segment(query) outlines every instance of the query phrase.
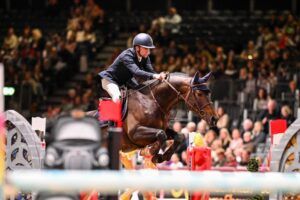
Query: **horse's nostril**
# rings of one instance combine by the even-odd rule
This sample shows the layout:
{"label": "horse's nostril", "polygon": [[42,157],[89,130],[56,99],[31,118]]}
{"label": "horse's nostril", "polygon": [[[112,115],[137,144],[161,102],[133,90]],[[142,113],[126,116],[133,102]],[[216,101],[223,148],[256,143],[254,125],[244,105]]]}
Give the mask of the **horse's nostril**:
{"label": "horse's nostril", "polygon": [[217,121],[217,118],[213,116],[212,115],[211,122],[213,125],[216,125]]}

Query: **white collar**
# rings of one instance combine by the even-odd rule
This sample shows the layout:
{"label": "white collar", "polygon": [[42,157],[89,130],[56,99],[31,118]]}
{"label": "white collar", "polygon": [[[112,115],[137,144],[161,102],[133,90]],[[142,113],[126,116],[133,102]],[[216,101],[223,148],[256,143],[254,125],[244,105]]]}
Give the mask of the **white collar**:
{"label": "white collar", "polygon": [[142,59],[142,57],[137,54],[138,60],[140,63]]}

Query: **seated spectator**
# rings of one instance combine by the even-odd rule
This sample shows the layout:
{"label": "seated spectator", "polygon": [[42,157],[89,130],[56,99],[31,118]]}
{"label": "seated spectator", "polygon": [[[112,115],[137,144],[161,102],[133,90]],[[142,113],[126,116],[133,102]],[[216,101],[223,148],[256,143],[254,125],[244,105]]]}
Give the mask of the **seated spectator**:
{"label": "seated spectator", "polygon": [[9,51],[17,48],[19,43],[18,44],[18,39],[16,35],[13,27],[9,27],[7,33],[6,37],[4,38],[3,49]]}
{"label": "seated spectator", "polygon": [[226,151],[225,155],[226,157],[226,161],[224,165],[224,166],[229,167],[236,167],[237,165],[236,157],[235,157],[231,151]]}
{"label": "seated spectator", "polygon": [[212,161],[214,162],[218,160],[217,150],[223,147],[222,146],[221,140],[217,139],[215,139],[212,143],[210,147],[211,149],[211,153]]}
{"label": "seated spectator", "polygon": [[252,120],[248,118],[249,119],[245,119],[243,122],[242,126],[242,130],[241,131],[243,136],[243,132],[244,133],[248,131],[252,131],[253,125],[253,121]]}
{"label": "seated spectator", "polygon": [[174,7],[170,7],[168,11],[168,15],[164,17],[160,17],[152,21],[152,29],[154,29],[154,27],[159,26],[161,32],[164,32],[164,30],[170,30],[171,33],[177,33],[179,32],[180,24],[182,20],[182,18],[177,12],[176,8]]}
{"label": "seated spectator", "polygon": [[255,48],[254,42],[251,40],[247,42],[249,43],[248,44],[247,49],[243,50],[241,54],[241,58],[245,60],[248,60],[257,59],[259,55],[258,51]]}
{"label": "seated spectator", "polygon": [[266,139],[266,134],[263,130],[263,125],[261,121],[257,121],[254,123],[254,127],[252,131],[252,141],[255,149],[257,147],[259,143],[265,143]]}
{"label": "seated spectator", "polygon": [[289,90],[285,92],[285,98],[290,99],[295,99],[296,97],[297,84],[296,81],[292,80],[289,82]]}
{"label": "seated spectator", "polygon": [[295,116],[294,118],[293,113],[291,109],[288,105],[284,105],[283,107],[282,105],[281,112],[281,119],[285,119],[287,122],[288,127],[290,125],[295,121]]}
{"label": "seated spectator", "polygon": [[182,133],[185,137],[185,144],[183,145],[189,146],[190,145],[189,140],[189,133],[190,133],[188,129],[185,127],[181,129],[181,135]]}
{"label": "seated spectator", "polygon": [[216,125],[218,129],[224,128],[228,128],[229,122],[229,116],[226,112],[225,114],[225,111],[223,107],[218,107],[217,112],[217,116],[218,114],[219,118],[217,122],[217,125]]}
{"label": "seated spectator", "polygon": [[232,49],[230,52],[229,50],[228,57],[225,72],[224,70],[224,74],[231,78],[232,78],[236,79],[238,75],[237,72],[238,72],[236,67],[235,54],[235,53]]}
{"label": "seated spectator", "polygon": [[169,165],[171,169],[175,169],[182,168],[183,166],[183,164],[180,160],[178,154],[174,153],[172,156],[170,161],[171,161],[170,165]]}
{"label": "seated spectator", "polygon": [[211,129],[207,131],[204,137],[204,138],[206,145],[206,146],[211,147],[213,143],[216,138],[216,132],[213,130]]}
{"label": "seated spectator", "polygon": [[71,5],[70,8],[70,12],[71,16],[75,16],[74,15],[76,11],[75,10],[79,9],[79,10],[83,11],[84,7],[83,6],[83,2],[80,0],[73,0]]}
{"label": "seated spectator", "polygon": [[177,122],[174,122],[173,126],[173,130],[178,133],[180,133],[182,128],[182,126],[180,122],[179,121],[175,121]]}
{"label": "seated spectator", "polygon": [[216,53],[215,62],[219,64],[220,65],[224,65],[227,58],[226,54],[225,54],[222,46],[218,46],[216,49]]}
{"label": "seated spectator", "polygon": [[26,47],[26,46],[31,44],[32,40],[31,31],[31,27],[27,25],[26,25],[23,30],[23,34],[18,38],[19,42],[19,46],[22,48]]}
{"label": "seated spectator", "polygon": [[257,81],[257,87],[263,88],[267,90],[269,89],[267,88],[271,85],[270,84],[268,77],[268,71],[264,68],[266,68],[266,63],[262,62],[260,67],[262,68],[258,76]]}
{"label": "seated spectator", "polygon": [[187,154],[186,150],[184,151],[182,151],[181,156],[181,161],[185,167],[187,164]]}
{"label": "seated spectator", "polygon": [[243,149],[240,153],[237,159],[238,161],[238,165],[241,166],[247,166],[248,163],[250,159],[251,152],[247,151],[248,150]]}
{"label": "seated spectator", "polygon": [[252,136],[250,131],[246,131],[243,135],[243,147],[241,147],[245,150],[250,151],[248,152],[253,152],[254,146],[252,140]]}
{"label": "seated spectator", "polygon": [[229,147],[231,140],[230,134],[227,128],[222,128],[220,131],[219,136],[219,140],[220,140],[222,144],[222,148],[225,149],[227,149]]}
{"label": "seated spectator", "polygon": [[44,50],[46,43],[46,42],[45,38],[44,38],[41,30],[36,28],[32,30],[32,35],[33,41],[32,46],[35,50],[37,52],[42,52]]}
{"label": "seated spectator", "polygon": [[259,87],[257,96],[254,100],[253,106],[253,110],[257,111],[261,111],[267,109],[267,106],[268,98],[266,89],[262,88],[260,88]]}
{"label": "seated spectator", "polygon": [[269,121],[273,119],[279,119],[280,115],[277,110],[277,104],[275,100],[271,99],[268,100],[267,109],[261,111],[258,116],[258,120],[262,121],[263,125],[264,125],[264,129],[266,132],[267,134],[269,131]]}
{"label": "seated spectator", "polygon": [[[165,51],[165,56],[168,57],[174,57],[174,61],[175,59],[175,58],[178,54],[178,50],[177,46],[178,46],[174,40],[171,40],[168,46]],[[174,70],[170,70],[170,72],[172,72],[177,68],[172,69]],[[168,63],[169,66],[172,63]],[[179,71],[178,68],[177,71]]]}
{"label": "seated spectator", "polygon": [[196,124],[193,122],[188,122],[187,126],[186,124],[186,128],[187,128],[189,132],[194,132],[196,129]]}
{"label": "seated spectator", "polygon": [[236,128],[232,130],[232,139],[230,143],[228,149],[227,147],[228,151],[232,151],[236,156],[237,151],[238,151],[242,148],[243,142],[243,141],[241,137],[240,131]]}
{"label": "seated spectator", "polygon": [[244,91],[246,95],[246,103],[252,100],[253,98],[254,100],[256,89],[256,80],[253,74],[253,72],[249,72],[248,75],[247,79],[245,83],[245,86]]}
{"label": "seated spectator", "polygon": [[88,73],[85,75],[85,79],[82,84],[82,88],[85,89],[93,88],[95,84],[94,82],[94,78],[92,73]]}
{"label": "seated spectator", "polygon": [[104,10],[93,0],[88,0],[86,4],[86,6],[84,10],[84,15],[85,17],[93,22],[103,23],[104,19]]}
{"label": "seated spectator", "polygon": [[225,154],[225,150],[222,148],[218,148],[216,151],[216,160],[214,160],[213,165],[213,166],[218,167],[222,167],[226,165],[227,161]]}
{"label": "seated spectator", "polygon": [[200,120],[202,121],[198,122],[196,132],[200,133],[203,137],[204,136],[208,128],[207,123],[205,120]]}
{"label": "seated spectator", "polygon": [[237,84],[237,89],[242,91],[245,87],[248,76],[248,73],[247,68],[243,67],[241,68],[240,68],[239,72],[239,76],[237,82],[238,86]]}

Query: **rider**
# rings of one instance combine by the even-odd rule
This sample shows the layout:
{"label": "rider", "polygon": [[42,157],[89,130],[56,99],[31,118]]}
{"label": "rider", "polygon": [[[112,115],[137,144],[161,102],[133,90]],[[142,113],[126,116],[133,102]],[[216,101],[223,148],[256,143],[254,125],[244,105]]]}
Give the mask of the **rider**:
{"label": "rider", "polygon": [[129,48],[123,51],[114,61],[107,69],[99,73],[101,80],[102,88],[108,92],[114,102],[120,101],[121,95],[119,86],[125,85],[129,83],[134,83],[133,79],[135,76],[141,78],[145,80],[152,79],[156,79],[163,80],[166,76],[164,72],[158,74],[154,71],[149,57],[150,49],[155,48],[151,36],[145,33],[139,33],[134,37],[133,42],[133,48]]}

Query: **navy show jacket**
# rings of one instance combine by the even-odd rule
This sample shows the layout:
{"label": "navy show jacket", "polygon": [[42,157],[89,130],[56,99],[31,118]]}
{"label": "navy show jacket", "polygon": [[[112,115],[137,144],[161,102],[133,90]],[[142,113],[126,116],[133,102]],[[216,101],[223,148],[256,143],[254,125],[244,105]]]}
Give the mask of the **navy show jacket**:
{"label": "navy show jacket", "polygon": [[115,83],[120,86],[124,85],[128,82],[130,82],[133,77],[136,77],[144,79],[144,80],[153,79],[153,75],[156,73],[153,69],[149,56],[146,58],[142,58],[141,62],[138,61],[138,58],[136,53],[134,49],[132,48],[128,48],[122,52],[106,70],[100,72],[99,75],[100,77],[108,80],[111,82]]}

